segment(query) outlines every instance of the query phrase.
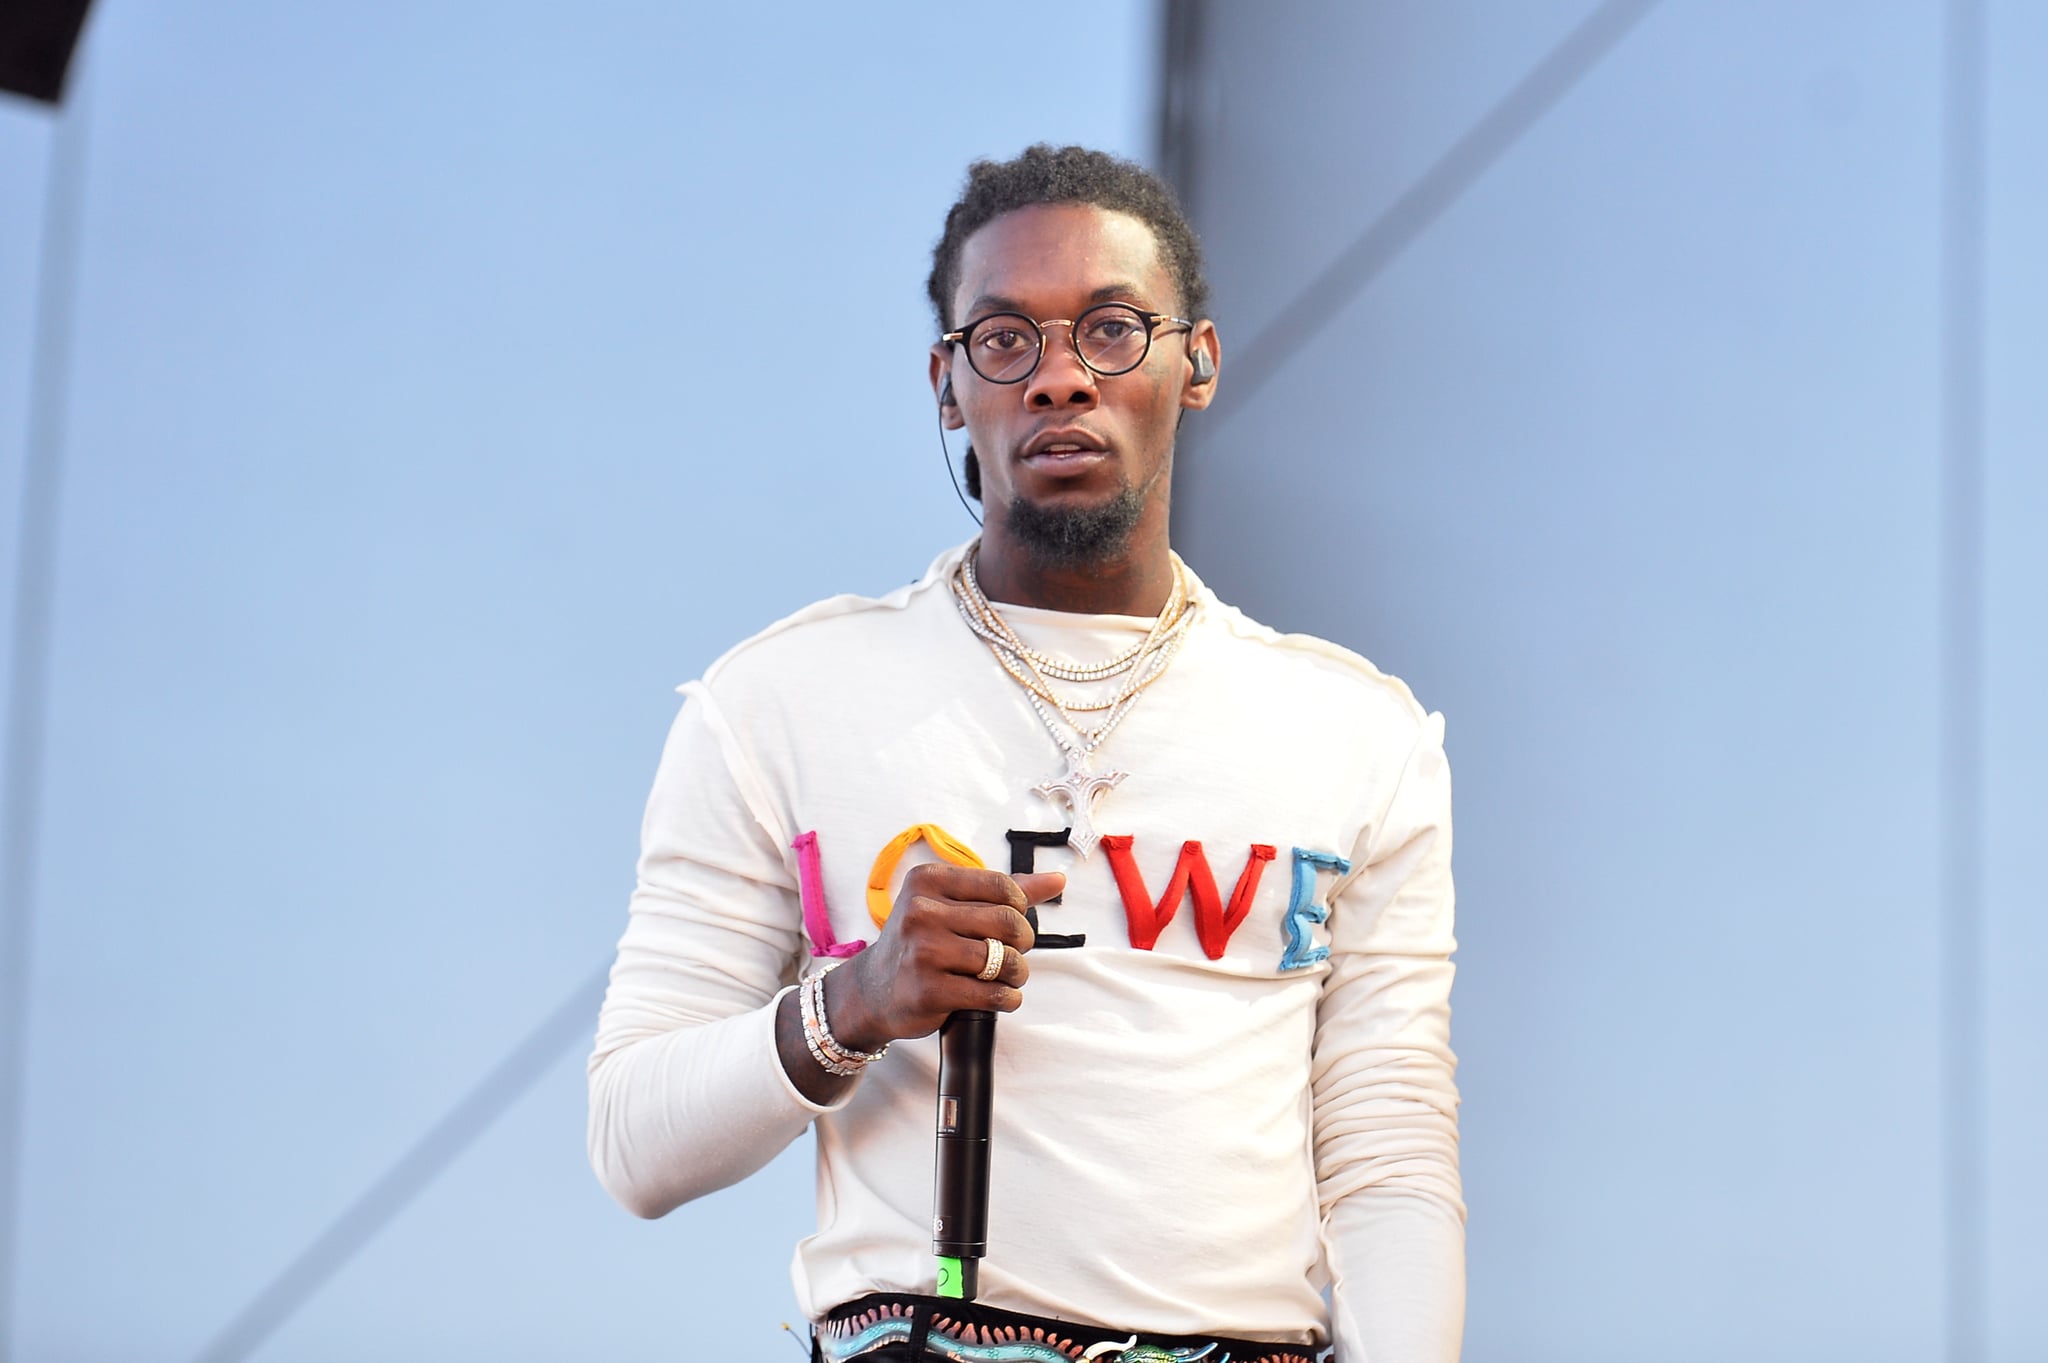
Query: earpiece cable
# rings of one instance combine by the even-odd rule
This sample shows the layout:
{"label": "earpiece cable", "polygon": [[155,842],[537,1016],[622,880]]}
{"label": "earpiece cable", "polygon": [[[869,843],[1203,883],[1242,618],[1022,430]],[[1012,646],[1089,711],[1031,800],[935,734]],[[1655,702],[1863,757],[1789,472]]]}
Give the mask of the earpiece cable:
{"label": "earpiece cable", "polygon": [[938,411],[939,435],[943,460],[959,500],[979,528],[983,523],[983,517],[973,508],[965,494],[951,460],[950,451],[946,443],[943,416],[943,407]]}

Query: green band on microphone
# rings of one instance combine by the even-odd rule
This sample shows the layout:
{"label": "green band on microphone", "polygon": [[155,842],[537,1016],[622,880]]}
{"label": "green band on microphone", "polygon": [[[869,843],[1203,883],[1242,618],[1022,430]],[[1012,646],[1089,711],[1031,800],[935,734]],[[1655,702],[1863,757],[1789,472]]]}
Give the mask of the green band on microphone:
{"label": "green band on microphone", "polygon": [[959,1299],[964,1297],[964,1280],[961,1260],[957,1257],[939,1256],[937,1260],[937,1297]]}

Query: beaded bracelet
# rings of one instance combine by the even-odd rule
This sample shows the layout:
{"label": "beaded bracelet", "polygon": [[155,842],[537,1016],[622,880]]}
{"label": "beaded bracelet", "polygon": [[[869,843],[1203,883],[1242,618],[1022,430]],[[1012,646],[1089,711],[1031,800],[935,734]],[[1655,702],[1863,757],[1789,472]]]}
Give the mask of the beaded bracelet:
{"label": "beaded bracelet", "polygon": [[873,1052],[858,1051],[844,1045],[832,1033],[824,1011],[823,979],[839,962],[834,961],[803,981],[799,994],[800,1013],[807,1045],[819,1065],[830,1073],[843,1077],[857,1076],[866,1065],[881,1058],[888,1050],[888,1044]]}

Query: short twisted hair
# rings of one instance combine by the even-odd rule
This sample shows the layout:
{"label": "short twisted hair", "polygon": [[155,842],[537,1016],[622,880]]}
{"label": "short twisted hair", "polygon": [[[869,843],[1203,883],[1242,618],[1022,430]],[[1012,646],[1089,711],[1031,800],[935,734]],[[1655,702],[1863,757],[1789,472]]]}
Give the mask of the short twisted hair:
{"label": "short twisted hair", "polygon": [[969,166],[964,192],[948,212],[943,233],[935,247],[926,290],[941,332],[953,329],[957,320],[950,315],[959,281],[960,256],[969,237],[1002,214],[1033,205],[1075,203],[1130,214],[1148,225],[1156,237],[1163,261],[1179,294],[1177,305],[1183,315],[1198,320],[1206,316],[1208,293],[1198,241],[1171,187],[1151,172],[1134,163],[1083,147],[1035,144],[1010,161],[979,160]]}

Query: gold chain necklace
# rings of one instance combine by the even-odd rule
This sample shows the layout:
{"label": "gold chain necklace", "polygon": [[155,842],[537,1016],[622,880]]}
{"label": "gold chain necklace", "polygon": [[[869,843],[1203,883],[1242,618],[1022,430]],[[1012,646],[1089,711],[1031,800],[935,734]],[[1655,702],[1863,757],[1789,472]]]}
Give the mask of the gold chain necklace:
{"label": "gold chain necklace", "polygon": [[[1066,773],[1032,787],[1034,793],[1065,806],[1073,825],[1068,844],[1085,860],[1100,840],[1092,819],[1101,798],[1129,776],[1127,770],[1094,770],[1093,753],[1128,714],[1144,691],[1163,674],[1180,650],[1200,611],[1187,587],[1185,567],[1176,555],[1172,559],[1174,581],[1169,600],[1142,641],[1101,664],[1064,663],[1024,644],[979,586],[975,565],[980,545],[978,540],[967,549],[950,583],[962,618],[1018,685],[1067,759]],[[1107,681],[1122,674],[1125,680],[1107,701],[1075,703],[1053,691],[1048,675],[1071,681]],[[1108,712],[1099,724],[1087,728],[1075,717],[1077,713]]]}
{"label": "gold chain necklace", "polygon": [[[1052,704],[1072,724],[1072,714],[1111,710],[1157,676],[1139,665],[1162,646],[1168,635],[1192,622],[1182,573],[1177,565],[1169,601],[1144,638],[1103,664],[1071,664],[1028,647],[980,590],[975,569],[975,554],[962,557],[955,597],[971,630],[986,643],[1011,676],[1032,693]],[[1130,684],[1103,699],[1087,700],[1060,696],[1051,689],[1050,678],[1086,683],[1106,681],[1124,672],[1132,675]],[[1074,723],[1077,732],[1087,733]]]}

